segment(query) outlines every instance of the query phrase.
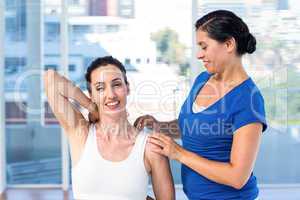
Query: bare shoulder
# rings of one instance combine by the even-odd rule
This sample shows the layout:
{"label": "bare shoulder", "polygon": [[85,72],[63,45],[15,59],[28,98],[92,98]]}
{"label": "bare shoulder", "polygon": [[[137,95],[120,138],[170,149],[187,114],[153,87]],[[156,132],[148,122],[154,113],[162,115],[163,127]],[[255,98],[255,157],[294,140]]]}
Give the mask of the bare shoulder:
{"label": "bare shoulder", "polygon": [[[151,146],[154,144],[147,143],[145,149],[145,164],[147,171],[150,172],[155,168],[158,166],[168,165],[168,159],[165,157],[159,154],[152,151],[151,150]],[[147,168],[148,165],[148,169]],[[149,169],[149,171],[147,170]]]}

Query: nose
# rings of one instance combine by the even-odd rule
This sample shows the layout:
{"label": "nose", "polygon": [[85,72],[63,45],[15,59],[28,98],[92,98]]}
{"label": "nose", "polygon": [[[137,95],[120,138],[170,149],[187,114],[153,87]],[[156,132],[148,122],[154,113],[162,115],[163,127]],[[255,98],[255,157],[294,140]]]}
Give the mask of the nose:
{"label": "nose", "polygon": [[112,99],[116,97],[116,94],[113,87],[108,87],[107,89],[107,93],[106,94],[108,98]]}
{"label": "nose", "polygon": [[204,54],[203,50],[198,50],[196,57],[197,55],[197,59],[203,60],[202,59],[204,58]]}

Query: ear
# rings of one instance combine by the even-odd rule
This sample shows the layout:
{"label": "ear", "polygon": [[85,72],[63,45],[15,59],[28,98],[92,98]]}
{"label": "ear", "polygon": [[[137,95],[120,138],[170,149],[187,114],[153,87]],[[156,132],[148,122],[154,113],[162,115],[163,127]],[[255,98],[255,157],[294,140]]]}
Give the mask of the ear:
{"label": "ear", "polygon": [[228,54],[229,53],[235,52],[237,47],[236,44],[236,42],[234,38],[232,37],[226,41],[225,44]]}

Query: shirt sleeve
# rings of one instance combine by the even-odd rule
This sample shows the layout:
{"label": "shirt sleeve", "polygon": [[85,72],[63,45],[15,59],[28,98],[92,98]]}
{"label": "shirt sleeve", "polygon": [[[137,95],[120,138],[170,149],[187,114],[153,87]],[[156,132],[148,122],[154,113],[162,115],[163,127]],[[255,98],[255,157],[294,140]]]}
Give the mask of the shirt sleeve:
{"label": "shirt sleeve", "polygon": [[264,126],[262,132],[264,132],[267,128],[266,118],[265,115],[264,100],[261,94],[258,89],[256,89],[249,93],[249,92],[240,99],[238,103],[239,105],[235,106],[236,110],[233,114],[233,132],[234,132],[238,129],[246,125],[253,123],[260,123]]}

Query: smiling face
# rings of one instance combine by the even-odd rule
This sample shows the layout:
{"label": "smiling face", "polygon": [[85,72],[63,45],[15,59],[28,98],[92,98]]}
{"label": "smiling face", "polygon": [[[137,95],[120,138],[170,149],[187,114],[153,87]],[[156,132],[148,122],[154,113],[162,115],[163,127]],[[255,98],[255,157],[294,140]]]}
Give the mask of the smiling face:
{"label": "smiling face", "polygon": [[100,115],[110,116],[115,117],[120,116],[124,113],[126,117],[126,110],[127,96],[129,93],[129,86],[125,83],[124,76],[120,70],[115,65],[107,64],[109,65],[99,67],[92,71],[91,76],[91,84],[90,82],[92,100],[97,104]]}
{"label": "smiling face", "polygon": [[223,71],[226,65],[225,61],[228,60],[228,56],[230,55],[231,50],[226,42],[222,43],[219,42],[213,39],[208,36],[207,32],[203,31],[199,29],[198,31],[197,29],[196,36],[197,44],[199,47],[199,49],[197,53],[197,58],[203,62],[204,66],[210,74],[211,73],[218,73]]}

